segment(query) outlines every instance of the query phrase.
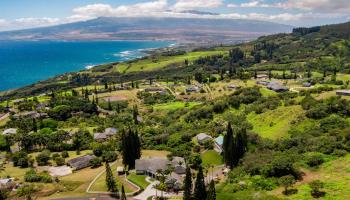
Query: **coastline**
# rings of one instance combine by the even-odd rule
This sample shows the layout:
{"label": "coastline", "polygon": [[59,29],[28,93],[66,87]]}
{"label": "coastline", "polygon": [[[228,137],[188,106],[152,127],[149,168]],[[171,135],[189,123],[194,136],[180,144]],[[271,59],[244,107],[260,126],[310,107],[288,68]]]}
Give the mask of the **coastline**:
{"label": "coastline", "polygon": [[[30,71],[38,72],[36,68],[39,66],[54,66],[51,75],[50,74],[51,67],[42,68],[50,75],[41,75],[41,78],[37,76],[33,78],[25,76],[22,72],[17,70],[18,73],[23,75],[14,75],[14,77],[10,77],[8,80],[3,82],[3,88],[0,88],[0,94],[26,87],[58,77],[68,73],[74,73],[91,69],[97,66],[112,63],[123,62],[144,57],[149,55],[153,52],[171,48],[173,48],[179,44],[173,41],[125,41],[86,41],[87,44],[92,43],[99,43],[100,47],[105,45],[101,42],[111,43],[106,45],[113,46],[113,42],[125,42],[126,45],[129,42],[141,43],[140,45],[136,45],[135,48],[122,45],[125,43],[119,44],[120,48],[113,53],[113,48],[107,46],[105,52],[103,50],[94,54],[101,54],[100,57],[106,57],[107,54],[109,58],[96,58],[95,61],[91,61],[92,56],[89,57],[89,62],[81,61],[77,58],[78,61],[71,64],[68,62],[75,60],[75,56],[71,56],[70,60],[66,61],[58,55],[54,60],[41,60],[39,64],[27,63],[27,59],[16,59],[21,61],[29,67],[25,71],[31,72]],[[54,47],[56,42],[59,44],[80,42],[82,41],[42,41],[47,44],[53,44]],[[12,67],[7,68],[9,69],[3,68],[4,71],[2,79],[5,80],[7,79],[6,72],[12,75],[13,69],[15,73],[17,71]],[[148,48],[144,48],[140,46],[147,46],[147,44],[142,44],[142,42],[146,42],[152,44],[152,42],[161,42],[158,44],[156,43]],[[3,59],[5,63],[3,66],[10,65],[15,62],[7,61]],[[34,44],[40,47],[40,43],[35,44],[37,41],[30,41]],[[6,50],[5,48],[3,57],[6,58]],[[15,41],[18,45],[20,45],[22,41]],[[62,66],[58,71],[57,69],[57,65]],[[12,41],[5,41],[10,44]],[[51,61],[50,65],[46,64]],[[164,46],[160,43],[164,42]],[[159,47],[151,47],[153,46],[161,46]],[[32,70],[30,66],[34,66]],[[118,44],[114,44],[115,47]],[[78,49],[75,51],[79,51],[79,47]],[[26,77],[23,80],[22,77]],[[42,70],[38,71],[41,73]],[[85,48],[84,46],[80,48]],[[33,81],[29,80],[33,79]]]}

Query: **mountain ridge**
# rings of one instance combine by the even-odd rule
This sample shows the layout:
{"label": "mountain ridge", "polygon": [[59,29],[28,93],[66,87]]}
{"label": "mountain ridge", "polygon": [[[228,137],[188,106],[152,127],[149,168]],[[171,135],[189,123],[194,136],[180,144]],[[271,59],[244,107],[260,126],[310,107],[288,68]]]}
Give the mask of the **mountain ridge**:
{"label": "mountain ridge", "polygon": [[164,18],[150,17],[101,17],[90,20],[58,25],[54,26],[29,29],[12,31],[0,32],[0,40],[163,40],[187,42],[206,42],[227,43],[254,39],[260,36],[283,32],[291,32],[293,26],[286,25],[269,22],[252,20],[220,19],[188,18],[174,18],[168,17]]}

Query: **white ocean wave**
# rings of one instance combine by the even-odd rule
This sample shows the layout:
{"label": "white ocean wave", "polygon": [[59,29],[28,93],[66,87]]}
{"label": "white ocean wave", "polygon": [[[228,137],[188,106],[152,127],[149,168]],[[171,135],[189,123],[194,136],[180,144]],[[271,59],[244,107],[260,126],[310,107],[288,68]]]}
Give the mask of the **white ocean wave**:
{"label": "white ocean wave", "polygon": [[94,67],[94,65],[88,65],[84,67],[86,68],[84,69],[88,69],[88,70]]}

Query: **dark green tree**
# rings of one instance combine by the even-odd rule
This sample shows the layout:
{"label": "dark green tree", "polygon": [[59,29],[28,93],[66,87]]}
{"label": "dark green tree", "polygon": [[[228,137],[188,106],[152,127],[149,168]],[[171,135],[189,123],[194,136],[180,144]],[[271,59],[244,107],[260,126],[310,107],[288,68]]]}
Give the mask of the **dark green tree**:
{"label": "dark green tree", "polygon": [[127,198],[125,192],[124,186],[123,184],[121,189],[122,191],[121,190],[121,195],[120,200],[127,200]]}
{"label": "dark green tree", "polygon": [[106,171],[106,184],[108,191],[115,193],[119,192],[118,191],[116,182],[114,177],[112,171],[108,162],[105,163]]}
{"label": "dark green tree", "polygon": [[223,154],[224,160],[226,165],[232,168],[234,165],[234,160],[233,149],[235,145],[234,143],[233,136],[233,131],[231,125],[231,123],[229,122],[227,127],[227,131],[224,137],[223,146]]}
{"label": "dark green tree", "polygon": [[134,133],[130,127],[128,133],[124,133],[126,132],[123,130],[122,135],[122,143],[121,147],[123,162],[124,165],[129,167],[129,169],[133,169],[135,166],[135,160],[140,158],[141,156],[141,145],[139,137],[136,131]]}
{"label": "dark green tree", "polygon": [[212,181],[210,182],[207,194],[207,200],[216,200],[216,193],[214,180],[210,180]]}
{"label": "dark green tree", "polygon": [[35,132],[36,133],[38,129],[36,119],[34,118],[32,119],[33,127],[33,132]]}
{"label": "dark green tree", "polygon": [[205,200],[207,198],[207,194],[205,184],[203,172],[202,166],[200,166],[198,170],[198,171],[195,183],[194,194],[194,200]]}
{"label": "dark green tree", "polygon": [[189,166],[187,166],[186,169],[186,175],[184,181],[184,191],[183,200],[191,200],[192,196],[192,177],[191,170]]}

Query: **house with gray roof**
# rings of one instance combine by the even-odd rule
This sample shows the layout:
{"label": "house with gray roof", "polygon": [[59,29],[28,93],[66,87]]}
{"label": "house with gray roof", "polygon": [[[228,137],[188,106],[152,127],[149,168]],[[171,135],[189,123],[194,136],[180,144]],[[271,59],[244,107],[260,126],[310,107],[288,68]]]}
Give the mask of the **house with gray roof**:
{"label": "house with gray roof", "polygon": [[106,140],[112,137],[117,134],[118,130],[119,129],[113,128],[106,128],[104,132],[102,133],[94,133],[94,139],[95,141],[99,141],[101,142]]}
{"label": "house with gray roof", "polygon": [[284,86],[279,83],[275,82],[272,82],[268,84],[267,87],[267,88],[276,92],[284,92],[289,91],[289,88],[288,88]]}
{"label": "house with gray roof", "polygon": [[3,131],[3,135],[13,135],[17,133],[17,129],[13,128],[8,128],[10,129],[7,129]]}
{"label": "house with gray roof", "polygon": [[135,162],[135,166],[136,174],[142,175],[146,175],[155,178],[159,177],[158,176],[158,172],[161,171],[165,171],[169,169],[173,170],[171,174],[167,177],[166,182],[166,183],[169,188],[173,188],[182,184],[184,174],[186,173],[186,164],[184,158],[179,157],[175,157],[171,160],[169,160],[165,158],[157,158],[141,159],[137,159]]}
{"label": "house with gray roof", "polygon": [[86,156],[82,156],[75,158],[72,159],[67,162],[67,165],[73,168],[73,170],[78,170],[91,166],[90,161],[96,157],[95,155],[84,155]]}
{"label": "house with gray roof", "polygon": [[201,133],[197,135],[196,138],[199,144],[202,144],[207,141],[212,140],[212,137],[204,133]]}
{"label": "house with gray roof", "polygon": [[336,95],[343,96],[350,96],[350,90],[337,90],[336,93]]}

